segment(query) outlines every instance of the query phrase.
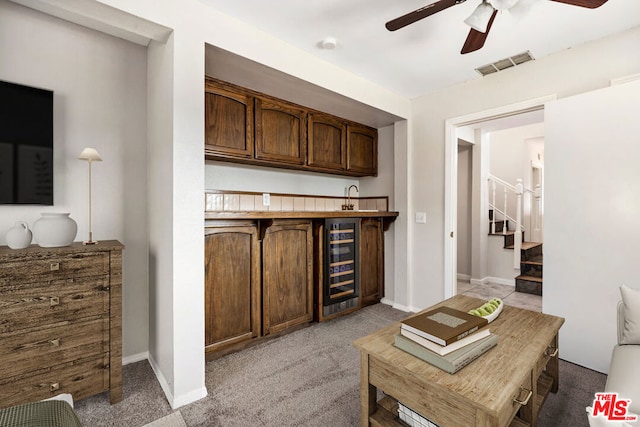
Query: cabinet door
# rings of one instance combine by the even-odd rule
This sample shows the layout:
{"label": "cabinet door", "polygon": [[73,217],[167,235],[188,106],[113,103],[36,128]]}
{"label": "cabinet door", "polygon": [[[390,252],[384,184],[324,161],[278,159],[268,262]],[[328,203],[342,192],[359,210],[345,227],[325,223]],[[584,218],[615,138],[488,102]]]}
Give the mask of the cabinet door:
{"label": "cabinet door", "polygon": [[348,125],[347,148],[347,171],[365,175],[377,176],[377,143],[378,133],[376,129],[354,124]]}
{"label": "cabinet door", "polygon": [[364,306],[378,302],[384,295],[384,245],[382,219],[378,218],[362,218],[361,222],[360,239],[360,289],[361,305]]}
{"label": "cabinet door", "polygon": [[205,156],[212,158],[220,157],[227,158],[252,159],[254,153],[253,130],[253,98],[246,94],[207,84],[205,95]]}
{"label": "cabinet door", "polygon": [[232,344],[257,337],[260,332],[260,254],[258,236],[258,229],[256,225],[235,226],[207,228],[205,232],[205,352],[212,352]]}
{"label": "cabinet door", "polygon": [[303,165],[306,158],[306,111],[286,103],[256,97],[255,106],[256,150],[255,155],[256,159],[299,165]]}
{"label": "cabinet door", "polygon": [[346,123],[328,115],[315,113],[309,114],[308,127],[308,165],[314,167],[345,171],[346,167]]}
{"label": "cabinet door", "polygon": [[313,246],[312,223],[308,221],[274,221],[266,230],[263,240],[263,329],[265,335],[283,330],[292,326],[312,321],[313,293]]}

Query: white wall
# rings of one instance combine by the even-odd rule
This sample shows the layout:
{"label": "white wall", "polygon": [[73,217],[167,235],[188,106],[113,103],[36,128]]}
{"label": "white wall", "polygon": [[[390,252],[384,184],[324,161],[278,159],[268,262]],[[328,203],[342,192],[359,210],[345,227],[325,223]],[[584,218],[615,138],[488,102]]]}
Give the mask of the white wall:
{"label": "white wall", "polygon": [[[566,51],[439,91],[413,100],[411,139],[412,137],[408,187],[412,210],[427,211],[427,225],[409,229],[410,246],[412,251],[410,278],[411,296],[410,304],[415,308],[424,308],[444,298],[444,237],[449,235],[449,230],[444,230],[444,210],[445,124],[446,120],[553,94],[560,98],[586,92],[606,86],[612,78],[640,73],[640,56],[629,54],[635,52],[640,41],[640,28],[636,28],[625,33],[576,47]],[[550,236],[546,232],[545,243]]]}
{"label": "white wall", "polygon": [[457,268],[458,278],[471,279],[471,258],[472,254],[471,247],[471,237],[472,229],[471,225],[472,199],[472,160],[473,146],[469,144],[465,144],[460,140],[458,140],[458,194],[457,201],[458,205],[457,216]]}
{"label": "white wall", "polygon": [[[640,248],[636,243],[640,238],[640,193],[638,189],[640,149],[637,136],[640,132],[638,117],[640,113],[640,80],[633,82],[584,94],[550,103],[546,110],[546,188],[545,269],[543,304],[546,312],[564,317],[566,321],[560,332],[560,357],[601,372],[607,372],[612,348],[616,341],[616,304],[620,299],[619,286],[623,284],[640,289],[637,267],[640,256]],[[577,212],[568,217],[567,212]]]}
{"label": "white wall", "polygon": [[207,161],[205,169],[205,188],[209,190],[229,190],[259,192],[272,192],[294,194],[324,195],[338,197],[344,196],[344,190],[353,184],[358,185],[360,189],[360,194],[352,191],[352,195],[359,196],[364,195],[358,178],[349,178],[336,175],[312,173],[308,172],[237,164],[214,161]]}
{"label": "white wall", "polygon": [[[150,358],[165,393],[174,408],[204,396],[204,320],[202,299],[204,283],[204,264],[202,224],[203,198],[205,179],[203,156],[204,110],[204,44],[216,46],[353,99],[365,105],[401,117],[409,118],[410,102],[381,87],[320,60],[270,36],[223,15],[198,0],[175,2],[108,0],[97,2],[87,1],[60,4],[43,2],[46,9],[72,9],[65,17],[91,16],[83,21],[88,25],[114,27],[119,21],[113,19],[112,7],[128,14],[121,24],[128,26],[129,34],[156,23],[172,30],[171,39],[165,44],[152,42],[148,50],[149,58],[148,80],[150,90],[161,89],[157,94],[149,93],[150,113],[147,121],[149,138],[149,244]],[[400,227],[395,223],[396,238],[393,245],[407,251],[406,222]],[[394,266],[395,274],[406,274],[407,256],[395,257],[402,268]],[[144,81],[122,92],[140,94],[144,101]],[[109,108],[129,113],[129,119],[139,117],[128,111],[126,102],[120,102]],[[90,110],[96,105],[95,100],[83,102],[83,108]],[[405,131],[401,136],[404,151],[409,136]],[[40,63],[44,59],[31,57],[28,66]],[[393,185],[405,193],[405,181]],[[137,27],[135,21],[137,16],[148,21]],[[143,115],[136,122],[142,124],[145,120]],[[146,298],[137,298],[130,301],[136,303]],[[400,205],[407,206],[406,196]],[[145,111],[143,103],[137,111]],[[398,133],[394,131],[394,139],[398,141]]]}
{"label": "white wall", "polygon": [[84,147],[96,147],[104,162],[93,163],[93,236],[95,240],[118,239],[125,245],[123,281],[123,355],[127,357],[147,351],[148,323],[147,283],[146,164],[146,50],[140,46],[57,19],[10,2],[0,1],[0,79],[53,90],[54,96],[54,206],[0,206],[0,244],[5,244],[5,232],[15,221],[24,220],[31,225],[44,211],[69,212],[78,224],[77,242],[88,238],[88,194],[87,163],[76,159]]}

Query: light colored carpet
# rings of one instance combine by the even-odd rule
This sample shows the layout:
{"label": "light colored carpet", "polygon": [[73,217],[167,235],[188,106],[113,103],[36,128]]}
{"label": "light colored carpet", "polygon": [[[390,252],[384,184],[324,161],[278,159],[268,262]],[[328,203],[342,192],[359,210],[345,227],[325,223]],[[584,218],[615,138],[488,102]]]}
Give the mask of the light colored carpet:
{"label": "light colored carpet", "polygon": [[147,424],[143,427],[187,427],[183,418],[179,410],[175,412],[163,417],[153,422]]}
{"label": "light colored carpet", "polygon": [[[347,316],[303,329],[213,361],[206,365],[206,384],[209,396],[179,409],[187,427],[246,426],[347,427],[359,425],[359,353],[352,345],[353,341],[393,322],[405,318],[407,314],[378,303]],[[108,393],[76,401],[75,408],[82,423],[88,427],[134,427],[141,426],[173,413],[147,361],[143,361],[123,367],[123,401],[113,405],[109,404]],[[556,394],[549,394],[537,421],[540,427],[588,426],[585,407],[591,405],[595,392],[604,390],[606,375],[560,360],[560,391]]]}

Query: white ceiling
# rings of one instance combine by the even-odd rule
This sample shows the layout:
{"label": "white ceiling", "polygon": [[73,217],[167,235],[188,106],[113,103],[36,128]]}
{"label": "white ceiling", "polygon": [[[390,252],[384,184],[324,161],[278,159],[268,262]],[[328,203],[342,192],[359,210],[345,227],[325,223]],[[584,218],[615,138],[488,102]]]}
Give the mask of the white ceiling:
{"label": "white ceiling", "polygon": [[[201,0],[206,4],[277,37],[326,61],[352,72],[408,98],[414,98],[447,86],[480,77],[475,68],[528,50],[536,59],[583,43],[627,30],[640,25],[640,0],[610,0],[598,9],[588,9],[545,0],[537,0],[529,14],[517,23],[507,10],[499,13],[482,50],[464,55],[459,53],[469,31],[463,20],[474,11],[480,0],[469,0],[394,32],[389,32],[384,25],[387,21],[424,6],[434,0]],[[320,42],[327,37],[336,37],[338,46],[332,50],[321,49]]]}

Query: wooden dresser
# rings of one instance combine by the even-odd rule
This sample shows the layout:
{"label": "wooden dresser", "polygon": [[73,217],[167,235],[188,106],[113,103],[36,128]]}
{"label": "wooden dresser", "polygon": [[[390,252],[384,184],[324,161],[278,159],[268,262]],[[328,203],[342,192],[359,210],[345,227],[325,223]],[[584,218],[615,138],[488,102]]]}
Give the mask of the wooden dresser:
{"label": "wooden dresser", "polygon": [[122,296],[122,244],[117,241],[101,241],[96,245],[86,246],[78,242],[67,247],[41,248],[35,244],[25,249],[15,250],[0,245],[0,407],[47,398],[60,393],[71,393],[75,400],[106,391],[110,392],[111,404],[122,400]]}

